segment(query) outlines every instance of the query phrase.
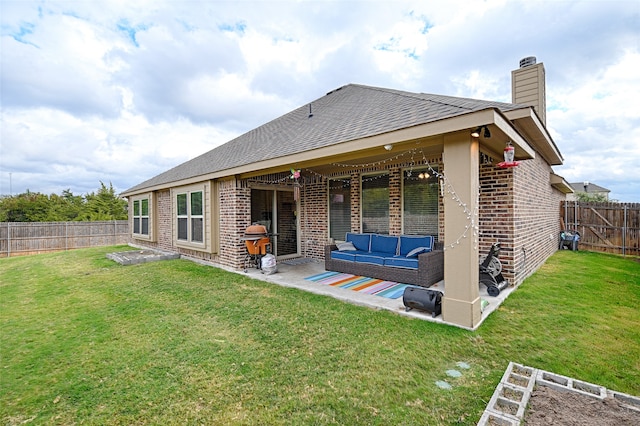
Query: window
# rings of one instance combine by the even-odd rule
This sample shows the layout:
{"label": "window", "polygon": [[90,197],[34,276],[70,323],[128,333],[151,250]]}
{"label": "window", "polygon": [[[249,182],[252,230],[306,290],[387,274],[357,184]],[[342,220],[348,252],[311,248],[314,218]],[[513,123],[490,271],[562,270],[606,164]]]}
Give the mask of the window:
{"label": "window", "polygon": [[329,182],[329,236],[335,240],[344,240],[347,232],[351,232],[351,222],[350,179],[331,179]]}
{"label": "window", "polygon": [[136,197],[133,201],[133,236],[140,238],[150,238],[150,199],[148,195],[144,197]]}
{"label": "window", "polygon": [[429,172],[427,168],[419,169],[405,170],[403,174],[403,233],[409,235],[433,235],[437,240],[438,232],[438,200],[439,194],[438,179]]}
{"label": "window", "polygon": [[204,219],[203,196],[203,190],[188,192],[176,194],[177,233],[177,240],[182,241],[199,244],[204,242]]}
{"label": "window", "polygon": [[367,233],[389,234],[389,174],[383,174],[383,175],[363,176],[362,181],[361,205],[362,211],[362,232]]}

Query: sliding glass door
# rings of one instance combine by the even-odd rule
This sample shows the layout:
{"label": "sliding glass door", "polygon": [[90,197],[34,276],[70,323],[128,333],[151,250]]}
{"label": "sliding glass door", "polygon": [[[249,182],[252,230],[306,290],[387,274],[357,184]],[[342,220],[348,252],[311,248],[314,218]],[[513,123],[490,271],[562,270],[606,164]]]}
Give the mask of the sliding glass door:
{"label": "sliding glass door", "polygon": [[297,203],[294,199],[293,191],[289,191],[265,189],[252,189],[251,194],[251,222],[263,224],[271,235],[273,255],[279,258],[293,257],[299,255],[299,247],[297,215]]}

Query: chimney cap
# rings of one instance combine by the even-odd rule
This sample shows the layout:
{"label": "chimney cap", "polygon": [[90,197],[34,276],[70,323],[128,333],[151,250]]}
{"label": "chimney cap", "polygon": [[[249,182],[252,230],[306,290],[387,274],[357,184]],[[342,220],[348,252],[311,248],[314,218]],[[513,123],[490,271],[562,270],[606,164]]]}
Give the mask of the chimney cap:
{"label": "chimney cap", "polygon": [[529,67],[527,66],[535,65],[536,63],[536,57],[534,56],[528,56],[530,57],[526,57],[520,60],[519,64],[520,68]]}

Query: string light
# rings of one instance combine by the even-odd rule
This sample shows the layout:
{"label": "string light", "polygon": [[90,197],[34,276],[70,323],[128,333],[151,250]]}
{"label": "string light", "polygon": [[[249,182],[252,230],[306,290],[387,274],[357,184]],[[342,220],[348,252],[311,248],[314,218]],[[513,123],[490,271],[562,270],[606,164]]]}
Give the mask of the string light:
{"label": "string light", "polygon": [[358,169],[379,166],[383,165],[387,163],[395,162],[402,157],[410,153],[414,153],[412,152],[416,150],[409,150],[411,151],[406,151],[385,159],[373,162],[367,163],[354,164],[336,163],[331,163],[331,165],[337,167]]}
{"label": "string light", "polygon": [[[353,169],[364,169],[374,167],[378,167],[390,163],[396,162],[401,158],[410,154],[409,168],[406,173],[406,177],[411,178],[414,167],[418,167],[422,168],[426,166],[427,171],[421,171],[418,175],[418,179],[426,179],[433,177],[438,180],[440,188],[441,197],[450,196],[453,201],[461,208],[466,217],[467,222],[464,227],[460,235],[451,243],[445,246],[443,250],[448,250],[455,249],[465,239],[471,235],[473,239],[473,245],[474,249],[478,249],[478,238],[479,232],[478,215],[479,196],[476,197],[475,206],[472,211],[456,192],[453,186],[447,177],[444,171],[440,172],[432,167],[425,154],[422,149],[414,148],[379,161],[356,164],[335,163],[331,163],[330,166]],[[323,180],[331,180],[335,182],[342,182],[342,188],[347,188],[351,186],[351,179],[334,178],[330,176],[322,174],[311,169],[304,169],[305,172]],[[291,174],[286,174],[282,178],[272,181],[252,180],[262,184],[281,184],[291,180]],[[375,175],[362,178],[362,182],[370,182],[387,176],[383,175]],[[415,157],[416,154],[422,154],[422,164],[416,164]],[[304,187],[305,177],[301,175],[299,179],[300,185]]]}
{"label": "string light", "polygon": [[455,241],[444,247],[444,250],[453,249],[459,245],[462,240],[467,238],[470,230],[472,231],[473,239],[473,245],[474,249],[478,249],[478,237],[479,233],[478,218],[478,214],[479,196],[477,197],[473,211],[471,211],[458,195],[443,171],[442,180],[444,189],[441,189],[441,193],[445,191],[451,198],[454,201],[463,209],[463,213],[466,214],[466,220],[468,221],[462,233],[455,240]]}

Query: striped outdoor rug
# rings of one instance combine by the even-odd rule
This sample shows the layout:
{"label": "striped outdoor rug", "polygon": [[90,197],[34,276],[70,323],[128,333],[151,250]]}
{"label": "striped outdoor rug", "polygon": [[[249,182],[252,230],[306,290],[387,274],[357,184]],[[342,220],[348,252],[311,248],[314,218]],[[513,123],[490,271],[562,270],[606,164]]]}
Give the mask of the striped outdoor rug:
{"label": "striped outdoor rug", "polygon": [[411,285],[360,276],[356,276],[351,274],[330,271],[304,278],[307,280],[320,284],[343,288],[388,298],[395,299],[402,296],[406,287],[412,287]]}

